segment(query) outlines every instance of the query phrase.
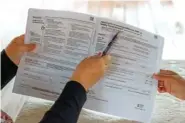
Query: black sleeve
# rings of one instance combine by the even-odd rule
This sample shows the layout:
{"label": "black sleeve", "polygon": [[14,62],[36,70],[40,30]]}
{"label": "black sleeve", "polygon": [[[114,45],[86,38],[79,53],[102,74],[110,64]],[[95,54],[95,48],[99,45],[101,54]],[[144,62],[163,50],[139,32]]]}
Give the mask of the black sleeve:
{"label": "black sleeve", "polygon": [[10,60],[5,51],[4,49],[1,53],[1,89],[4,88],[4,87],[15,75],[17,71],[17,69],[18,67]]}
{"label": "black sleeve", "polygon": [[86,100],[86,92],[83,86],[79,83],[74,81],[71,81],[67,83],[62,93],[58,99],[54,104],[49,111],[46,112],[43,118],[40,122],[41,123],[76,123],[78,119],[79,115],[80,112]]}

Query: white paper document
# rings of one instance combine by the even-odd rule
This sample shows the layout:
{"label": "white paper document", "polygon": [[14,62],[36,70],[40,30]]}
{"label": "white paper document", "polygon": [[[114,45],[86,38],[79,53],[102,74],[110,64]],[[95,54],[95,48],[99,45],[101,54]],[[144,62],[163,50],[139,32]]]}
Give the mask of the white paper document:
{"label": "white paper document", "polygon": [[100,112],[122,117],[131,120],[143,122],[149,122],[153,109],[155,97],[157,90],[157,82],[152,77],[153,72],[158,72],[160,63],[163,46],[163,38],[159,36],[146,31],[120,22],[94,16],[90,15],[64,11],[43,10],[35,9],[29,9],[25,39],[25,43],[36,43],[37,47],[35,51],[31,53],[26,53],[21,60],[16,77],[13,92],[17,93],[41,98],[55,101],[61,93],[65,85],[68,81],[77,64],[83,59],[88,56],[104,50],[104,49],[115,34],[119,31],[121,31],[117,39],[111,48],[110,53],[112,57],[112,62],[104,77],[94,86],[89,90],[84,108],[94,110]]}

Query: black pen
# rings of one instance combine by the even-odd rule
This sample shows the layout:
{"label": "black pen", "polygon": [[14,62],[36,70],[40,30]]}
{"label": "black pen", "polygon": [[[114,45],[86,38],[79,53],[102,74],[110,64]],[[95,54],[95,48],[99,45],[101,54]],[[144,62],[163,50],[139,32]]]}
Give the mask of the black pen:
{"label": "black pen", "polygon": [[102,56],[105,56],[113,44],[116,40],[117,37],[120,32],[119,30],[114,36],[111,41],[110,41],[105,49],[102,54]]}

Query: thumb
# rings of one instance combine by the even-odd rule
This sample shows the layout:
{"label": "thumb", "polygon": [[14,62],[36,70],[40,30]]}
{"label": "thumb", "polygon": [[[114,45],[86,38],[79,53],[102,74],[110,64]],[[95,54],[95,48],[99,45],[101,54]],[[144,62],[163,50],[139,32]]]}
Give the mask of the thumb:
{"label": "thumb", "polygon": [[110,55],[106,55],[101,58],[104,60],[105,65],[109,65],[111,60],[111,56]]}
{"label": "thumb", "polygon": [[172,79],[172,76],[168,75],[155,74],[154,73],[153,78],[156,78],[154,79],[164,81],[167,80]]}
{"label": "thumb", "polygon": [[28,52],[32,51],[36,48],[36,44],[25,44],[21,46],[21,51]]}
{"label": "thumb", "polygon": [[172,75],[176,75],[177,73],[170,70],[166,70],[160,69],[160,74]]}

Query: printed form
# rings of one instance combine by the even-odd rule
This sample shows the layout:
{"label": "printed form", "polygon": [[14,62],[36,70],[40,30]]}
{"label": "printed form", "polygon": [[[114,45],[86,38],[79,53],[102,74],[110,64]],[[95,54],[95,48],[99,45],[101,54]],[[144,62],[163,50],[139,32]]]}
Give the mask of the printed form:
{"label": "printed form", "polygon": [[157,82],[152,77],[153,73],[158,71],[161,58],[163,43],[163,38],[156,35],[152,35],[146,31],[121,23],[101,18],[102,19],[97,19],[98,27],[95,42],[94,41],[95,52],[103,51],[107,44],[118,31],[122,31],[118,36],[117,40],[111,49],[110,53],[112,57],[112,63],[109,68],[104,78],[96,85],[89,91],[87,103],[85,105],[86,108],[110,114],[127,118],[132,120],[144,122],[149,122],[151,117],[152,111],[157,90]]}
{"label": "printed form", "polygon": [[25,54],[21,60],[17,74],[13,91],[15,92],[50,100],[56,100],[62,91],[65,85],[75,68],[78,63],[86,57],[89,56],[90,50],[94,36],[95,28],[95,18],[91,17],[92,16],[77,13],[67,12],[54,11],[44,10],[30,9],[28,15],[28,19],[25,40],[26,43],[37,43],[37,48],[35,52]]}
{"label": "printed form", "polygon": [[119,31],[121,31],[115,43],[111,48],[110,53],[112,57],[112,62],[104,77],[94,86],[89,91],[87,97],[87,101],[84,106],[85,108],[101,112],[126,118],[131,120],[143,122],[149,122],[152,113],[155,97],[157,90],[157,82],[152,77],[153,72],[158,72],[163,46],[163,38],[145,31],[123,23],[96,17],[89,15],[71,12],[47,10],[30,9],[28,15],[28,19],[25,40],[26,43],[36,43],[37,47],[35,51],[31,53],[26,53],[21,60],[16,77],[13,92],[36,97],[55,101],[59,96],[72,73],[79,62],[86,57],[94,54],[103,50],[114,35]]}

